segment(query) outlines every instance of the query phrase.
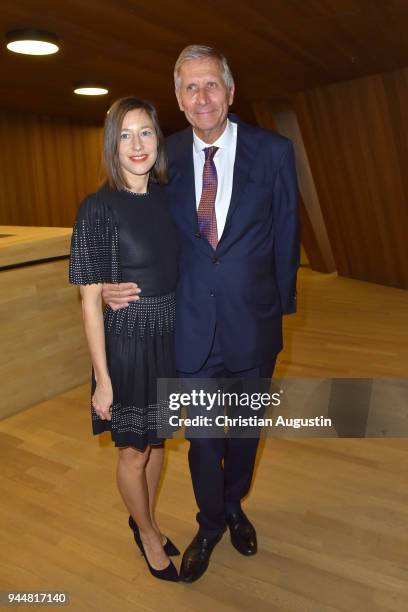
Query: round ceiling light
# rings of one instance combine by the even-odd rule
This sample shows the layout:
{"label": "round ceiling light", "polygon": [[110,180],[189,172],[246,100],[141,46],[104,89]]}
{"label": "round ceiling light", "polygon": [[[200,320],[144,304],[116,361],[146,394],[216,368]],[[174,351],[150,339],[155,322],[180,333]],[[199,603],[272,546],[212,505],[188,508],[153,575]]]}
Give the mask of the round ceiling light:
{"label": "round ceiling light", "polygon": [[20,29],[7,32],[6,37],[6,45],[9,50],[16,53],[31,55],[49,55],[58,52],[59,48],[57,37],[53,34],[45,31],[25,29]]}
{"label": "round ceiling light", "polygon": [[100,84],[94,83],[81,83],[76,86],[73,93],[80,95],[93,96],[97,96],[104,95],[108,93],[108,89],[104,86]]}

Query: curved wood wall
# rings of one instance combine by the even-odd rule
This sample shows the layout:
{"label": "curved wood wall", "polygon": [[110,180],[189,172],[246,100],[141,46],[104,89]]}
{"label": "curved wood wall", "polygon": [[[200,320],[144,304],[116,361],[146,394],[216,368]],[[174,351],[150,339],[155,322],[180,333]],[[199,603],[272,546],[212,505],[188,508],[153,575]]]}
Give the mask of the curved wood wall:
{"label": "curved wood wall", "polygon": [[63,120],[44,116],[0,111],[0,224],[6,225],[71,226],[78,206],[83,197],[97,188],[100,178],[101,128],[69,120]]}
{"label": "curved wood wall", "polygon": [[[297,95],[294,100],[295,108],[338,273],[351,278],[408,289],[408,69],[404,69],[315,89]],[[100,180],[100,153],[102,129],[75,121],[12,112],[0,111],[0,224],[14,225],[67,226],[72,224],[79,203],[86,194],[96,189]]]}
{"label": "curved wood wall", "polygon": [[341,83],[299,94],[295,101],[298,118],[319,198],[338,272],[342,276],[408,289],[408,68],[389,73]]}

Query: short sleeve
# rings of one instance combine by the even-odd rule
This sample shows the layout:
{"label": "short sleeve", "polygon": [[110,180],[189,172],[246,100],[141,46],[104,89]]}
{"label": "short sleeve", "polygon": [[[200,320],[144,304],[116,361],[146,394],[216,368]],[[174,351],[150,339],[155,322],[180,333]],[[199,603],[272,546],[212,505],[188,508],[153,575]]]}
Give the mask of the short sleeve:
{"label": "short sleeve", "polygon": [[79,209],[73,229],[71,243],[69,267],[69,280],[71,284],[82,285],[107,282],[112,283],[120,282],[120,264],[118,230],[108,206],[99,200],[96,194],[92,194],[83,201]]}

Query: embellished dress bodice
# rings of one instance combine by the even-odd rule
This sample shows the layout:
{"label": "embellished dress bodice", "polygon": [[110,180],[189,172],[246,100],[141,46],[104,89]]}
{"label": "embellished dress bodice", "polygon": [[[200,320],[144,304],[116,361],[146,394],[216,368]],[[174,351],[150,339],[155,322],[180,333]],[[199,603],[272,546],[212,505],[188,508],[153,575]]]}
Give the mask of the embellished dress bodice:
{"label": "embellished dress bodice", "polygon": [[[163,187],[150,183],[148,193],[138,194],[125,190],[115,190],[106,185],[86,198],[79,209],[73,232],[70,265],[70,281],[76,284],[136,282],[141,290],[141,299],[136,303],[132,302],[127,308],[113,311],[108,305],[105,309],[105,320],[108,331],[113,330],[120,333],[124,324],[130,336],[137,330],[139,336],[143,336],[148,324],[151,332],[158,325],[159,331],[173,327],[174,309],[167,309],[169,298],[164,297],[160,300],[148,299],[168,295],[175,291],[177,280],[177,261],[179,245],[177,231],[172,221]],[[161,308],[162,304],[172,320],[166,320]]]}

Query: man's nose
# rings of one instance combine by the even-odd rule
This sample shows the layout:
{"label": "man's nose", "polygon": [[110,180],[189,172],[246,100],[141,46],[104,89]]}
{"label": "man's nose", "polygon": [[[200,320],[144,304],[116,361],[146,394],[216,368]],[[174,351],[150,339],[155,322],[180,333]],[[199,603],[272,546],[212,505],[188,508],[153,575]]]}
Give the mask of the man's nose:
{"label": "man's nose", "polygon": [[197,101],[200,105],[205,105],[208,101],[208,93],[205,88],[201,88],[198,90]]}

